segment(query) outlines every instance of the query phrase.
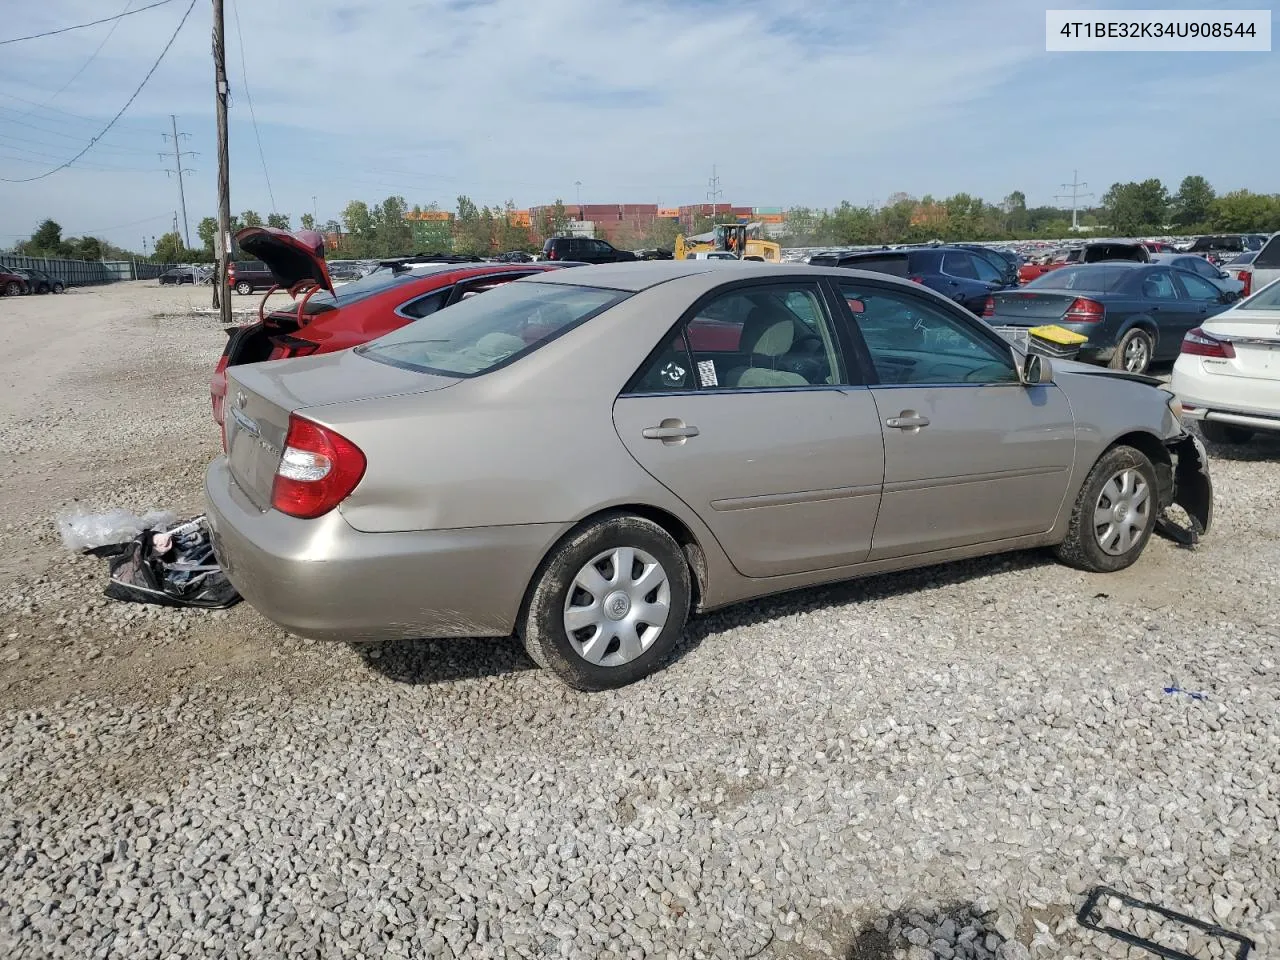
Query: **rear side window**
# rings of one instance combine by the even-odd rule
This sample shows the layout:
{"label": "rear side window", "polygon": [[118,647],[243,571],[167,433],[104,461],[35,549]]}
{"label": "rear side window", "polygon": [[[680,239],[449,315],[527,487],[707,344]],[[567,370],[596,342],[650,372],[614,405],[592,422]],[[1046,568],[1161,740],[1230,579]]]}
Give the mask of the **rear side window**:
{"label": "rear side window", "polygon": [[867,270],[905,278],[909,273],[907,256],[896,256],[867,257],[848,262],[844,265],[851,268]]}
{"label": "rear side window", "polygon": [[476,376],[516,361],[626,298],[629,293],[610,289],[546,283],[507,283],[476,297],[469,298],[425,320],[416,321],[355,350],[364,357],[419,372],[462,377]]}
{"label": "rear side window", "polygon": [[1142,296],[1147,299],[1162,300],[1177,300],[1177,294],[1170,271],[1166,269],[1152,270],[1144,276],[1142,283]]}
{"label": "rear side window", "polygon": [[950,276],[965,279],[978,279],[978,275],[971,255],[966,253],[948,252],[942,258],[942,271]]}

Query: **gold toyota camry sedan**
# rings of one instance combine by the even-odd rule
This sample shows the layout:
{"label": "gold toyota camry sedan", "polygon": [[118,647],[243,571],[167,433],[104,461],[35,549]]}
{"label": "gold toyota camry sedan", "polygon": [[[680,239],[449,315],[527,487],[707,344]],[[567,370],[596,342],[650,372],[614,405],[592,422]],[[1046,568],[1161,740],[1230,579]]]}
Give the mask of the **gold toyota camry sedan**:
{"label": "gold toyota camry sedan", "polygon": [[1115,571],[1134,563],[1174,503],[1190,516],[1174,533],[1195,538],[1211,526],[1212,492],[1204,449],[1181,425],[1177,402],[1152,379],[1022,353],[981,320],[931,290],[881,274],[808,266],[709,261],[652,261],[563,270],[505,284],[346,352],[234,367],[228,371],[225,453],[208,467],[206,488],[216,553],[234,585],[264,616],[303,636],[349,641],[518,634],[536,662],[579,690],[614,688],[652,673],[676,643],[691,613],[806,586],[1003,551],[1049,546],[1063,562],[1091,571]]}

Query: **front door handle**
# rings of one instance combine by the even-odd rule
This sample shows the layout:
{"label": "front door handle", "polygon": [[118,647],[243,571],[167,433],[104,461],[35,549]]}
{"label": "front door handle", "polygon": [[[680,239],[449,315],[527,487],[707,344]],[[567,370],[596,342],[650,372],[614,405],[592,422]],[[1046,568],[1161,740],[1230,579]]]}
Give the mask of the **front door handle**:
{"label": "front door handle", "polygon": [[656,439],[668,444],[675,443],[683,443],[689,438],[698,436],[700,432],[696,426],[686,425],[682,420],[674,418],[663,419],[658,426],[645,427],[642,431],[642,436],[647,439]]}
{"label": "front door handle", "polygon": [[930,424],[929,418],[917,414],[913,411],[908,410],[902,412],[899,416],[886,419],[885,425],[892,428],[908,431],[915,431]]}

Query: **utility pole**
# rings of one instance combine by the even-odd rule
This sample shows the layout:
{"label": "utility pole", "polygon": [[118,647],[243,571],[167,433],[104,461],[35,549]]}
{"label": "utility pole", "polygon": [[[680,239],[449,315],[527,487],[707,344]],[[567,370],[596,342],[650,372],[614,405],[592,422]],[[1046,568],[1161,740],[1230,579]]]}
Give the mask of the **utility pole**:
{"label": "utility pole", "polygon": [[723,196],[723,191],[719,189],[719,185],[720,179],[717,174],[716,169],[716,165],[713,164],[712,174],[708,181],[708,188],[707,198],[712,207],[711,213],[711,217],[714,223],[718,198]]}
{"label": "utility pole", "polygon": [[214,306],[219,307],[221,323],[228,327],[231,322],[231,306],[229,292],[225,287],[231,246],[230,229],[229,162],[227,115],[227,102],[229,91],[225,66],[224,25],[224,0],[213,0],[213,25],[212,48],[214,62],[218,161],[218,232],[217,243],[218,273],[213,286]]}
{"label": "utility pole", "polygon": [[581,204],[581,189],[582,183],[579,179],[575,181],[576,195],[576,201],[578,209],[577,214],[578,219],[582,221]]}
{"label": "utility pole", "polygon": [[313,224],[316,230],[319,230],[317,197],[314,194],[312,198],[313,202]]}
{"label": "utility pole", "polygon": [[[172,134],[176,171],[165,170],[167,174],[176,172],[179,189],[183,231],[182,235],[187,248],[191,248],[188,220],[183,180],[184,175],[195,172],[190,169],[184,171],[181,160],[182,156],[198,156],[195,152],[181,150],[179,137],[190,137],[187,133],[178,134],[176,123],[176,116],[171,114]],[[161,134],[167,140],[170,135]]]}
{"label": "utility pole", "polygon": [[1072,223],[1071,231],[1076,232],[1078,228],[1077,212],[1078,208],[1078,198],[1092,198],[1094,193],[1079,193],[1080,188],[1088,186],[1087,182],[1079,182],[1078,177],[1078,170],[1073,170],[1073,181],[1069,183],[1064,183],[1060,185],[1062,189],[1072,188],[1070,194],[1055,195],[1054,200],[1071,199]]}

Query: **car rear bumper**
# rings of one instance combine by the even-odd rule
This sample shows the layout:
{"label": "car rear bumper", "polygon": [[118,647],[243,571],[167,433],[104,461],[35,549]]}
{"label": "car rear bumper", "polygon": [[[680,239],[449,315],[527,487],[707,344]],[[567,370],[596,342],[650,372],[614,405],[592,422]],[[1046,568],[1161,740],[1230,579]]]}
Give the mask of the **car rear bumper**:
{"label": "car rear bumper", "polygon": [[1183,405],[1184,419],[1218,421],[1251,429],[1280,431],[1280,378],[1227,375],[1206,370],[1204,361],[1198,357],[1182,355],[1174,365],[1170,387]]}
{"label": "car rear bumper", "polygon": [[349,526],[338,509],[315,520],[299,520],[274,511],[259,512],[230,476],[224,456],[212,462],[206,474],[206,496],[215,552],[225,572],[244,598],[264,616],[293,633],[317,639],[359,642],[419,638],[508,635],[513,631],[528,583],[544,555],[561,531],[556,525],[524,525],[417,532],[362,533]]}

